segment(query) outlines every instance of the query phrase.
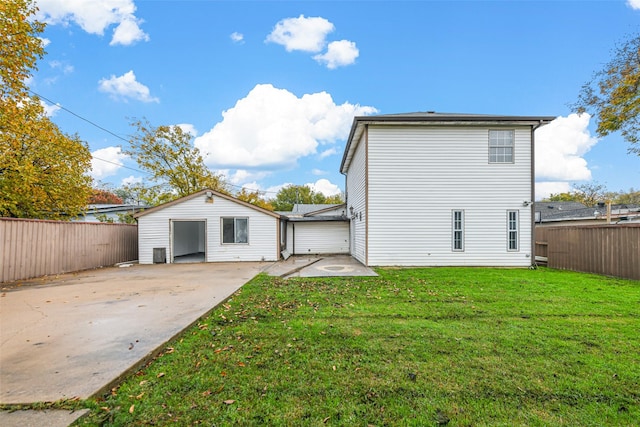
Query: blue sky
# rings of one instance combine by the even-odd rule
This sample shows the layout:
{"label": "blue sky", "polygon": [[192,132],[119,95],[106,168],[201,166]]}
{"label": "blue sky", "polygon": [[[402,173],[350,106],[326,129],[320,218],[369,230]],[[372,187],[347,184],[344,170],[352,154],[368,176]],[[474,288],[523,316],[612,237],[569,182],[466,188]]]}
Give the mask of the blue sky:
{"label": "blue sky", "polygon": [[566,1],[271,1],[37,0],[41,20],[49,23],[43,35],[47,52],[30,82],[31,90],[51,101],[49,114],[65,133],[76,133],[88,143],[94,156],[92,176],[115,187],[148,178],[121,151],[133,130],[129,124],[134,118],[146,118],[154,125],[181,125],[195,136],[194,141],[211,168],[222,173],[235,188],[259,189],[271,198],[284,183],[309,184],[328,195],[344,189],[344,178],[337,170],[354,115],[431,111],[486,114],[555,116],[559,119],[537,132],[537,197],[568,190],[571,184],[597,182],[614,191],[640,188],[640,156],[627,154],[628,145],[619,134],[597,140],[592,119],[571,115],[569,104],[575,101],[581,86],[607,62],[616,43],[637,32],[640,24],[640,0]]}

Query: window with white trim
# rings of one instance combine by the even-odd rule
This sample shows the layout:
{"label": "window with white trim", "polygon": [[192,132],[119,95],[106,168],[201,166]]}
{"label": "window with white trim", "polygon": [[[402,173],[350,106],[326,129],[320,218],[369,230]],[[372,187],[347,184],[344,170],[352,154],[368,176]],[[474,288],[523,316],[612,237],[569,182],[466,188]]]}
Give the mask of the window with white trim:
{"label": "window with white trim", "polygon": [[464,210],[452,210],[452,251],[464,251]]}
{"label": "window with white trim", "polygon": [[243,218],[229,217],[227,218],[221,218],[222,236],[222,244],[248,244],[248,218]]}
{"label": "window with white trim", "polygon": [[514,163],[514,130],[497,130],[489,130],[489,163]]}
{"label": "window with white trim", "polygon": [[507,211],[507,249],[510,251],[519,251],[519,211],[515,210],[516,211]]}

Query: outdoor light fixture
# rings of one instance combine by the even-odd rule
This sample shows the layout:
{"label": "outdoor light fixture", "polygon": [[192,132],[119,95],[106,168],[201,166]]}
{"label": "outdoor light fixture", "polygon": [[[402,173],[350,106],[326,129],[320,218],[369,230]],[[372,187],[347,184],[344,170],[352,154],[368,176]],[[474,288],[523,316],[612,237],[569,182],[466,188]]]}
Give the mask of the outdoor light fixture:
{"label": "outdoor light fixture", "polygon": [[533,203],[530,201],[525,201],[527,200],[523,201],[523,206],[526,207],[527,207]]}

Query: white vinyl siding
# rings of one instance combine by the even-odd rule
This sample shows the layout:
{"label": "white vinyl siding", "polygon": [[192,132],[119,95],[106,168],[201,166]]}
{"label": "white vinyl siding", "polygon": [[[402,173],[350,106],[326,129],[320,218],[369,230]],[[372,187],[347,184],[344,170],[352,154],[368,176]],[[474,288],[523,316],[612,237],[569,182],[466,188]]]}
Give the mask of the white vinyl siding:
{"label": "white vinyl siding", "polygon": [[[139,263],[144,264],[149,264],[153,262],[153,248],[166,248],[167,260],[172,260],[171,248],[170,225],[171,220],[191,220],[206,221],[207,227],[205,240],[207,245],[206,252],[206,262],[233,261],[275,261],[279,258],[278,249],[278,219],[244,205],[214,195],[212,203],[207,203],[205,194],[177,203],[139,217],[138,222],[139,244]],[[222,233],[221,221],[222,217],[233,218],[248,218],[248,234],[251,241],[247,244],[222,244]]]}
{"label": "white vinyl siding", "polygon": [[[531,133],[529,127],[511,127],[514,131],[514,150],[518,153],[514,163],[501,168],[487,162],[487,126],[400,126],[368,125],[368,265],[432,266],[449,265],[504,266],[528,266],[532,262],[529,251],[507,252],[505,241],[505,210],[518,210],[524,201],[531,199]],[[451,206],[464,211],[464,253],[452,251],[451,218]],[[521,227],[519,244],[521,248],[531,248],[531,228]],[[531,210],[522,210],[520,225],[530,224]],[[354,190],[350,187],[349,194],[350,199]]]}
{"label": "white vinyl siding", "polygon": [[367,264],[366,253],[366,223],[367,219],[366,202],[366,194],[367,190],[366,179],[366,161],[365,138],[366,132],[364,132],[359,141],[347,173],[347,187],[346,214],[351,220],[350,227],[351,255],[363,264]]}

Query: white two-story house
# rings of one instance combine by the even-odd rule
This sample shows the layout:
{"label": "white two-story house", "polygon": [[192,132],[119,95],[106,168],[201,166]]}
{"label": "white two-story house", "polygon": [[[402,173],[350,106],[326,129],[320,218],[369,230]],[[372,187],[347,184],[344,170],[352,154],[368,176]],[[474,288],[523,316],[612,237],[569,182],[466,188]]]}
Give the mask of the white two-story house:
{"label": "white two-story house", "polygon": [[346,177],[346,209],[350,222],[350,248],[352,256],[368,266],[528,266],[533,264],[534,137],[536,129],[550,122],[555,117],[507,116],[428,113],[416,113],[355,117],[346,146],[340,169]]}

